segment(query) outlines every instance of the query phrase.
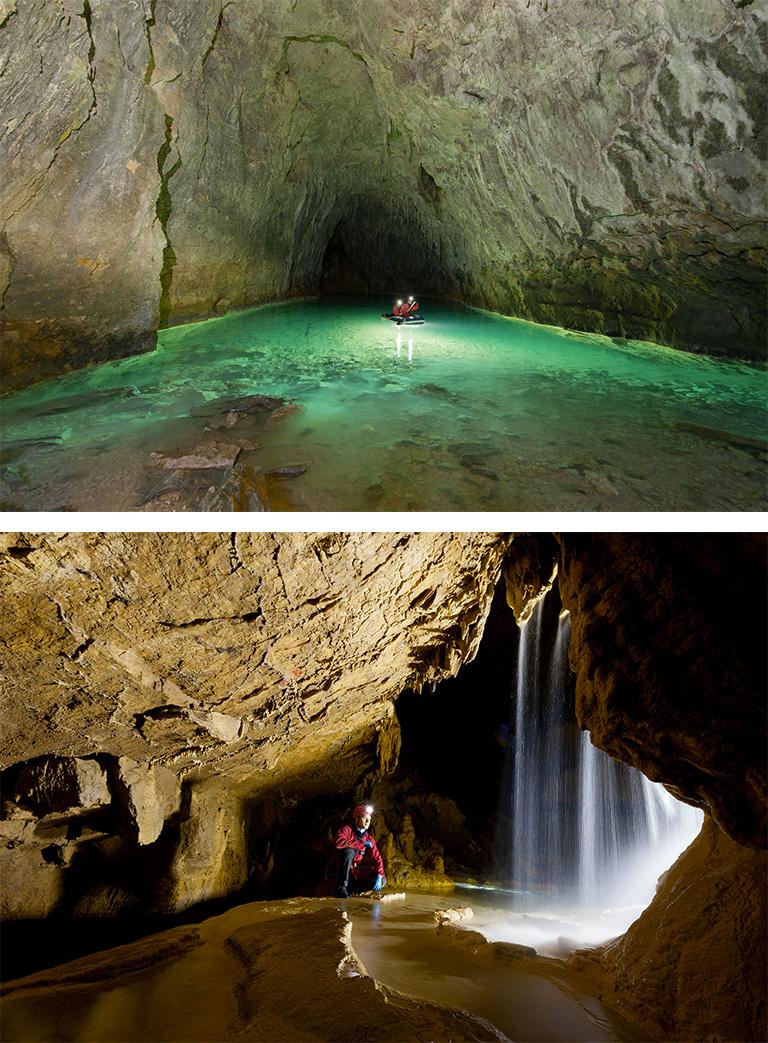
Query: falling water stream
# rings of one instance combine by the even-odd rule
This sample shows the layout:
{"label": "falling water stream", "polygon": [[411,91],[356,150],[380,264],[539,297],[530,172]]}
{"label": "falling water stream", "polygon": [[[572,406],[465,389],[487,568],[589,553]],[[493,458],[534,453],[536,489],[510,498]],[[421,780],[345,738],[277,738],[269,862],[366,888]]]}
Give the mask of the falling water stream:
{"label": "falling water stream", "polygon": [[506,909],[491,933],[497,938],[525,942],[543,952],[558,953],[579,944],[594,944],[623,932],[651,900],[658,878],[698,834],[703,813],[676,800],[660,785],[597,749],[576,724],[567,658],[570,624],[568,612],[560,613],[556,634],[547,633],[546,601],[542,597],[527,620],[521,624],[517,677],[513,703],[514,739],[509,745],[502,797],[497,872],[504,887],[487,895],[487,901],[503,901]]}

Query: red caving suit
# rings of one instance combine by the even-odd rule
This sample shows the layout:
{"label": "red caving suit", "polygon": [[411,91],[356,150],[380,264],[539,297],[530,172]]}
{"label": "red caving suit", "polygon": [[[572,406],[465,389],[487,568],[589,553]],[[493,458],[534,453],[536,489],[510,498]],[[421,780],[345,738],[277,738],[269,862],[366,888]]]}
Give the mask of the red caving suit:
{"label": "red caving suit", "polygon": [[[357,881],[375,880],[376,875],[385,876],[383,860],[372,835],[367,830],[360,838],[358,831],[348,824],[337,831],[335,839],[335,849],[340,850],[347,848],[352,848],[356,851],[350,871],[350,877]],[[370,848],[366,848],[364,840],[368,840],[372,843]]]}

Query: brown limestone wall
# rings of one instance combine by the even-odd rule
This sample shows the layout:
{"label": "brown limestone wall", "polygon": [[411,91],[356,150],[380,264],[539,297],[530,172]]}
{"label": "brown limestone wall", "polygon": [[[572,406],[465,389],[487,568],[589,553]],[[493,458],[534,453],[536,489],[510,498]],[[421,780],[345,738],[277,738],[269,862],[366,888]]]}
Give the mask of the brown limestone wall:
{"label": "brown limestone wall", "polygon": [[150,349],[158,327],[270,299],[317,292],[329,243],[359,289],[394,290],[405,276],[420,294],[426,290],[537,320],[734,356],[765,357],[765,155],[760,78],[765,61],[766,23],[758,5],[719,0],[666,4],[633,0],[496,0],[375,4],[314,0],[291,5],[265,0],[147,0],[131,5],[97,0],[1,0],[0,53],[5,124],[0,140],[0,289],[5,387],[15,387],[89,361]]}
{"label": "brown limestone wall", "polygon": [[[662,879],[654,901],[621,938],[607,946],[598,957],[605,977],[604,1000],[644,1027],[654,1037],[667,1040],[764,1041],[767,1028],[765,974],[767,962],[766,888],[768,884],[768,855],[742,846],[728,838],[711,820],[706,820],[701,834]],[[575,958],[572,963],[588,965],[595,957]]]}
{"label": "brown limestone wall", "polygon": [[[365,772],[393,770],[399,745],[392,705],[399,692],[447,677],[475,654],[510,537],[496,534],[211,534],[17,535],[3,536],[0,563],[3,604],[0,768],[4,769],[0,856],[20,883],[26,871],[34,883],[4,894],[3,916],[42,915],[62,905],[79,915],[111,915],[138,902],[173,909],[234,891],[248,876],[243,805],[287,793],[302,799],[351,787]],[[91,877],[102,864],[112,883],[80,894]]]}
{"label": "brown limestone wall", "polygon": [[322,746],[342,723],[347,734],[389,718],[391,701],[406,687],[418,687],[450,674],[475,653],[509,538],[491,534],[95,534],[57,536],[7,535],[2,538],[4,669],[2,766],[44,755],[86,756],[99,752],[169,763],[177,773],[210,765],[220,772],[219,755],[226,750],[226,774],[235,779],[277,765],[283,755],[306,742],[307,753]]}
{"label": "brown limestone wall", "polygon": [[762,535],[677,535],[669,534],[562,535],[559,589],[572,618],[570,657],[576,676],[576,710],[580,726],[588,729],[595,746],[636,767],[683,798],[704,808],[730,837],[744,844],[762,848],[766,839],[766,748],[765,603],[766,541]]}

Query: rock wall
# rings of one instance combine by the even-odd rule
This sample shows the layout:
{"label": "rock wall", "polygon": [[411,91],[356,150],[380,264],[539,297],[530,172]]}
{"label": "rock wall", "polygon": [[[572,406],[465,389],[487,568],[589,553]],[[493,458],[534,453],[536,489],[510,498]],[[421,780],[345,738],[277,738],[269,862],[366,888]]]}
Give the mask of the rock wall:
{"label": "rock wall", "polygon": [[152,348],[158,326],[213,315],[248,303],[336,288],[432,292],[547,322],[737,356],[764,356],[764,130],[758,81],[765,63],[766,15],[759,3],[715,0],[661,4],[653,0],[497,0],[372,4],[360,0],[228,1],[1,0],[0,47],[5,116],[0,204],[0,295],[3,307],[5,384],[13,387],[84,362]]}
{"label": "rock wall", "polygon": [[561,536],[560,592],[572,619],[570,658],[576,677],[576,714],[581,726],[588,729],[595,745],[664,784],[677,795],[704,808],[730,837],[746,845],[766,847],[766,664],[763,652],[767,621],[765,596],[766,542],[762,535],[577,534]]}
{"label": "rock wall", "polygon": [[[244,804],[344,791],[368,771],[390,772],[397,763],[399,738],[391,704],[400,692],[452,674],[476,652],[509,538],[493,534],[308,534],[118,534],[2,537],[3,655],[1,767],[4,799],[0,855],[22,882],[25,865],[32,870],[36,898],[24,885],[4,893],[4,916],[42,915],[54,908],[105,915],[140,904],[175,909],[238,889],[248,877]],[[95,880],[100,881],[96,897],[84,894]]]}
{"label": "rock wall", "polygon": [[606,980],[602,998],[645,1028],[651,1037],[668,1040],[757,1041],[764,1039],[768,1025],[765,985],[767,923],[765,895],[768,882],[768,856],[739,845],[727,838],[710,819],[697,839],[663,877],[653,902],[627,933],[599,954],[574,959],[572,963],[586,965],[597,957]]}

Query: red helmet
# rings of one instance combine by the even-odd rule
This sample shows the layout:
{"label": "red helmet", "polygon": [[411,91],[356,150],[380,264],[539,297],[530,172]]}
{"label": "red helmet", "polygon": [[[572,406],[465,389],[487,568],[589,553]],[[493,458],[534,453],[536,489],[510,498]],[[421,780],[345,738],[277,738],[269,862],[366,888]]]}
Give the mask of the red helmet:
{"label": "red helmet", "polygon": [[356,804],[352,811],[352,817],[357,818],[358,816],[371,815],[374,810],[373,806],[369,804]]}

